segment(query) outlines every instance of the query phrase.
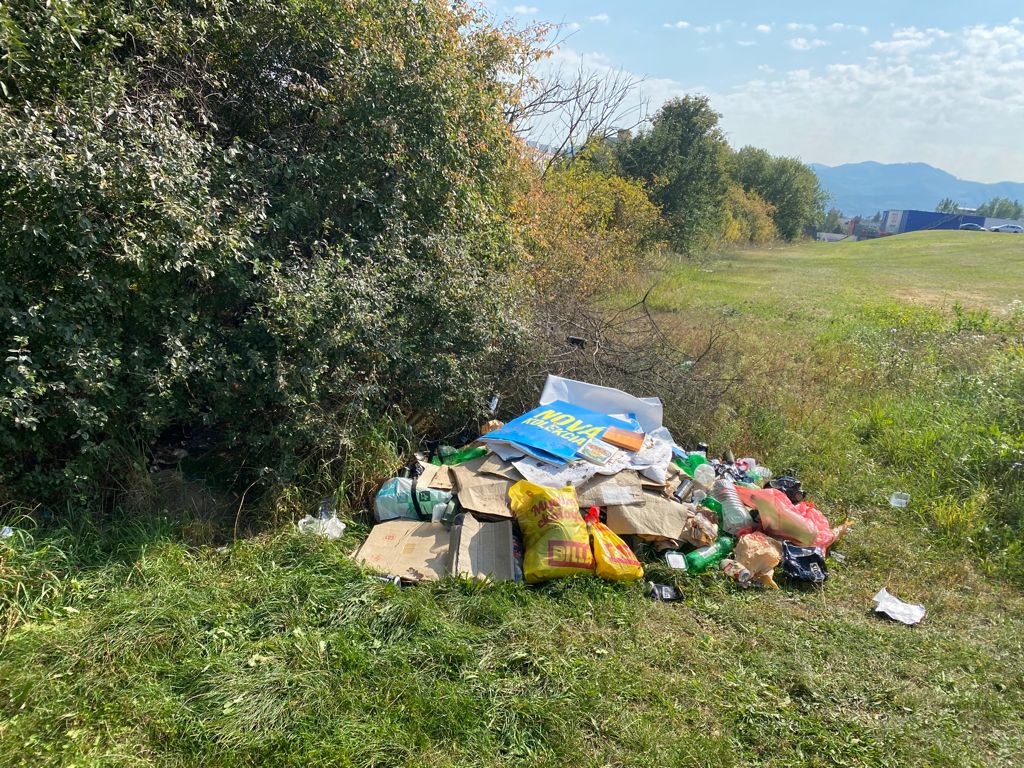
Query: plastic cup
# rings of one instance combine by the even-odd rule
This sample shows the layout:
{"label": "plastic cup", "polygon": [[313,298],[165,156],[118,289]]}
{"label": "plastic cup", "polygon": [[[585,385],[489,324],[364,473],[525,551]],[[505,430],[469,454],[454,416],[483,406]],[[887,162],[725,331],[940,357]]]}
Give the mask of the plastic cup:
{"label": "plastic cup", "polygon": [[899,508],[905,508],[908,504],[911,496],[907,493],[901,492],[893,492],[889,498],[889,502],[892,507]]}

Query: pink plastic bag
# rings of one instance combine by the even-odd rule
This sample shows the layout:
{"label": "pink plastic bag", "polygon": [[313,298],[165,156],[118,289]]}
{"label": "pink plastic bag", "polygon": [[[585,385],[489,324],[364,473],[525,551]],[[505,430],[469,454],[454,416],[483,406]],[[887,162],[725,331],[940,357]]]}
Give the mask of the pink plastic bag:
{"label": "pink plastic bag", "polygon": [[738,485],[737,490],[743,503],[757,508],[763,530],[770,535],[778,538],[785,539],[804,546],[814,546],[819,534],[817,525],[796,509],[790,500],[778,489],[750,489]]}
{"label": "pink plastic bag", "polygon": [[814,546],[819,548],[826,554],[834,539],[834,535],[829,522],[822,512],[815,507],[813,503],[807,501],[803,501],[795,505],[795,511],[813,524],[817,531],[817,535],[814,542]]}

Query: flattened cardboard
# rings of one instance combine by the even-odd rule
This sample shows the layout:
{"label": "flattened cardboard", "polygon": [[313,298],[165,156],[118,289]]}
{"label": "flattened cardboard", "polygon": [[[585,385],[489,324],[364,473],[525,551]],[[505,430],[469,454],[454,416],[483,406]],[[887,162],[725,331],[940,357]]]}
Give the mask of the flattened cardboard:
{"label": "flattened cardboard", "polygon": [[449,534],[443,525],[409,520],[393,520],[376,525],[356,554],[356,559],[368,566],[410,582],[438,580],[446,574],[448,564]]}
{"label": "flattened cardboard", "polygon": [[478,471],[481,474],[493,475],[515,481],[523,479],[518,470],[509,462],[502,459],[494,453],[490,453],[484,459],[480,465]]}
{"label": "flattened cardboard", "polygon": [[515,578],[512,521],[482,522],[475,519],[472,514],[465,514],[461,524],[453,526],[451,531],[449,572],[454,575],[494,581],[510,581]]}
{"label": "flattened cardboard", "polygon": [[451,467],[451,473],[455,480],[453,490],[457,495],[459,502],[463,509],[491,517],[502,519],[510,519],[514,517],[509,500],[508,491],[515,481],[502,477],[480,473],[479,468],[486,459],[478,459],[464,464]]}
{"label": "flattened cardboard", "polygon": [[431,480],[427,483],[427,487],[440,490],[453,491],[453,480],[451,474],[451,467],[447,466],[438,466]]}
{"label": "flattened cardboard", "polygon": [[417,462],[420,473],[417,479],[417,485],[423,487],[433,487],[432,483],[437,473],[442,467],[422,461]]}
{"label": "flattened cardboard", "polygon": [[645,504],[645,497],[642,488],[640,477],[637,473],[630,471],[623,471],[612,476],[596,475],[576,488],[580,508],[584,508],[592,506],[602,507],[640,505]]}
{"label": "flattened cardboard", "polygon": [[696,513],[694,506],[670,500],[655,492],[644,489],[643,494],[645,502],[642,506],[632,506],[614,505],[607,507],[607,526],[618,535],[632,535],[636,534],[651,535],[671,539],[681,539],[689,517]]}

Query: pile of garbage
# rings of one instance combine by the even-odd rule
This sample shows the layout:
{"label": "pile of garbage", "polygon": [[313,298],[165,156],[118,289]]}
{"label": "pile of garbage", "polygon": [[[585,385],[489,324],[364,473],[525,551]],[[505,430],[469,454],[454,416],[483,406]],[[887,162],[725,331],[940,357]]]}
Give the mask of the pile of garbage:
{"label": "pile of garbage", "polygon": [[[825,557],[848,523],[833,529],[825,515],[806,499],[800,481],[791,476],[777,477],[753,458],[710,457],[706,445],[679,447],[662,423],[662,403],[656,398],[639,398],[617,390],[550,375],[541,394],[538,407],[507,423],[489,422],[472,445],[431,456],[418,455],[401,474],[385,483],[375,498],[375,525],[356,556],[364,564],[403,582],[434,580],[450,575],[501,581],[541,582],[585,573],[620,582],[644,578],[644,563],[656,558],[676,570],[695,575],[716,568],[741,585],[776,588],[775,573],[778,565],[787,579],[818,584],[828,578]],[[658,600],[679,599],[676,588],[650,582],[647,592]]]}

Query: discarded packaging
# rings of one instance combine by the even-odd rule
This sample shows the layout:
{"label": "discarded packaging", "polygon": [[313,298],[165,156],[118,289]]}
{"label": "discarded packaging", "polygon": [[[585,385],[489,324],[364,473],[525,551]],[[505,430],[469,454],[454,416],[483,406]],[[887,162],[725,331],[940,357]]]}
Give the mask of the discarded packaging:
{"label": "discarded packaging", "polygon": [[409,582],[438,580],[448,573],[449,533],[443,525],[399,519],[375,525],[356,555],[356,559],[370,567]]}
{"label": "discarded packaging", "polygon": [[580,513],[575,491],[572,487],[558,489],[546,488],[523,480],[515,484],[510,491],[512,506],[525,541],[525,552],[523,566],[525,580],[531,584],[550,579],[594,572],[594,561],[586,525]]}
{"label": "discarded packaging", "polygon": [[773,578],[774,568],[781,562],[783,550],[781,544],[763,533],[755,532],[740,537],[733,554],[734,559],[750,571],[753,579],[765,586],[774,589],[778,588]]}
{"label": "discarded packaging", "polygon": [[477,459],[462,465],[452,467],[450,471],[454,481],[453,489],[462,508],[492,519],[511,519],[513,515],[509,500],[509,491],[515,481],[502,475],[482,472],[489,459]]}
{"label": "discarded packaging", "polygon": [[636,452],[640,450],[643,445],[645,434],[637,431],[622,429],[614,426],[608,428],[603,435],[603,440],[610,444],[632,452]]}
{"label": "discarded packaging", "polygon": [[700,573],[720,562],[732,552],[736,540],[731,536],[723,534],[718,540],[711,545],[691,552],[686,555],[687,571],[694,573]]}
{"label": "discarded packaging", "polygon": [[549,375],[539,398],[540,405],[547,405],[560,400],[571,404],[585,407],[602,413],[636,419],[640,430],[647,432],[657,429],[662,426],[663,408],[661,401],[655,397],[638,398],[620,390],[565,378]]}
{"label": "discarded packaging", "polygon": [[892,507],[899,508],[904,508],[908,506],[910,498],[910,494],[903,492],[893,492],[890,497],[889,502]]}
{"label": "discarded packaging", "polygon": [[802,490],[801,483],[798,479],[789,475],[786,475],[770,480],[768,487],[774,488],[784,493],[794,505],[805,499],[805,492]]}
{"label": "discarded packaging", "polygon": [[457,517],[451,528],[449,572],[454,575],[484,580],[499,581],[512,581],[516,576],[513,533],[511,521],[483,522],[477,520],[470,513]]}
{"label": "discarded packaging", "polygon": [[302,533],[319,535],[332,540],[336,540],[342,537],[347,526],[336,517],[332,517],[325,519],[317,518],[307,515],[300,519],[297,523],[298,530]]}
{"label": "discarded packaging", "polygon": [[665,552],[665,562],[671,569],[686,571],[687,567],[685,556],[680,552],[675,551]]}
{"label": "discarded packaging", "polygon": [[301,533],[321,536],[331,540],[341,539],[347,526],[338,517],[336,508],[331,500],[325,499],[320,504],[317,516],[306,515],[297,522],[297,528]]}
{"label": "discarded packaging", "polygon": [[787,541],[783,543],[783,572],[786,577],[798,581],[803,581],[817,584],[822,583],[827,579],[828,575],[821,550],[813,547],[799,547]]}
{"label": "discarded packaging", "polygon": [[[406,581],[430,580],[450,575],[494,581],[523,580],[532,583],[585,573],[623,581],[643,578],[642,558],[658,553],[673,570],[697,574],[714,567],[742,585],[754,582],[775,588],[774,568],[781,563],[788,578],[819,583],[827,578],[824,555],[851,523],[831,527],[827,517],[806,499],[800,481],[791,474],[776,478],[752,456],[736,459],[729,449],[710,459],[706,443],[685,451],[662,424],[662,403],[656,398],[638,398],[618,390],[550,375],[537,407],[506,423],[487,422],[477,440],[460,449],[441,447],[437,465],[426,462],[421,455],[380,489],[375,504],[376,525],[357,555],[362,562]],[[334,511],[304,518],[303,530],[345,529]],[[658,599],[681,599],[673,586],[650,584],[649,592]],[[585,521],[580,508],[590,510]]]}
{"label": "discarded packaging", "polygon": [[716,480],[711,487],[710,495],[722,505],[722,526],[726,532],[734,535],[753,530],[754,522],[750,514],[738,496],[736,485],[730,477],[723,477]]}
{"label": "discarded packaging", "polygon": [[741,585],[746,585],[750,583],[752,579],[752,574],[746,567],[734,559],[726,558],[721,561],[720,565],[724,574]]}
{"label": "discarded packaging", "polygon": [[597,576],[610,581],[634,581],[643,577],[644,573],[642,566],[629,546],[605,525],[599,521],[599,508],[591,507],[586,518],[586,522],[590,533]]}
{"label": "discarded packaging", "polygon": [[926,610],[924,606],[919,604],[910,604],[896,598],[883,587],[872,598],[875,604],[874,610],[906,625],[914,625],[920,623],[925,616]]}
{"label": "discarded packaging", "polygon": [[581,507],[589,507],[593,506],[606,507],[614,505],[625,506],[641,505],[645,503],[643,488],[640,478],[633,472],[621,472],[612,476],[598,475],[580,485],[576,489],[578,500]]}
{"label": "discarded packaging", "polygon": [[590,438],[598,438],[608,426],[622,426],[627,424],[611,416],[563,401],[557,400],[547,405],[543,405],[507,423],[502,427],[482,436],[481,440],[489,445],[504,444],[514,445],[533,457],[559,465],[573,459]]}
{"label": "discarded packaging", "polygon": [[751,504],[757,507],[762,528],[770,535],[791,541],[803,546],[812,546],[819,534],[814,525],[799,513],[785,494],[776,489],[751,489],[740,486],[736,489],[739,496],[745,504]]}
{"label": "discarded packaging", "polygon": [[681,592],[673,586],[655,583],[656,582],[648,582],[647,587],[647,595],[658,602],[676,602],[684,600]]}
{"label": "discarded packaging", "polygon": [[375,498],[375,517],[378,523],[401,518],[416,520],[430,519],[435,505],[441,503],[445,504],[451,500],[451,493],[423,485],[418,477],[412,478],[395,477],[386,482]]}
{"label": "discarded packaging", "polygon": [[591,438],[584,443],[578,450],[578,455],[582,458],[595,464],[603,466],[615,457],[618,453],[618,449],[612,444],[598,438]]}

